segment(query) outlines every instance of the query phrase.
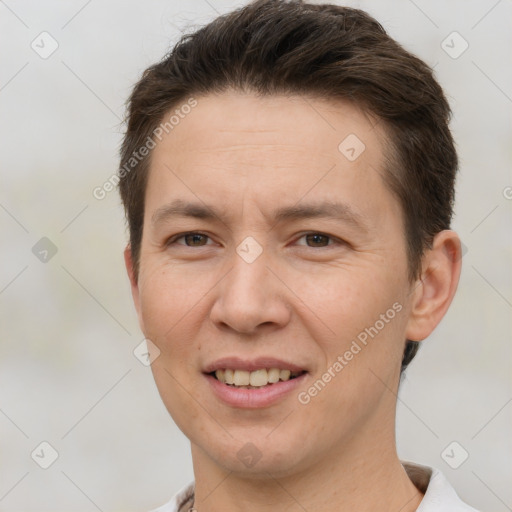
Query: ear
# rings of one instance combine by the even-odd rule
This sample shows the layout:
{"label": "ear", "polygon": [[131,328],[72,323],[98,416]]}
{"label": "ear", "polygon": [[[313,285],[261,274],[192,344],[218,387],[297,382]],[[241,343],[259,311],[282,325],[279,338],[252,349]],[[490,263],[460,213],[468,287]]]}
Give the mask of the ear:
{"label": "ear", "polygon": [[415,283],[412,291],[413,299],[411,305],[411,310],[406,331],[406,338],[413,341],[421,341],[428,337],[444,316],[450,305],[455,294],[460,277],[462,252],[460,239],[453,230],[443,230],[434,237],[431,249],[427,250],[422,259],[422,271],[420,279]]}
{"label": "ear", "polygon": [[140,298],[138,282],[138,277],[135,273],[133,262],[133,258],[130,244],[128,244],[124,251],[124,255],[125,265],[130,282],[133,301],[138,316],[139,322],[142,332],[144,332],[144,328],[142,320],[140,302]]}

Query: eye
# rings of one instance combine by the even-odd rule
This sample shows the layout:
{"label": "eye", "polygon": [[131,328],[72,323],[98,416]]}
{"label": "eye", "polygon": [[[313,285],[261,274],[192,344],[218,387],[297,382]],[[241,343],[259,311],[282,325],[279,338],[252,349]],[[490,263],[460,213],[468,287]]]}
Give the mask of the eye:
{"label": "eye", "polygon": [[[207,245],[206,240],[209,239],[208,235],[198,232],[187,232],[175,236],[169,239],[166,243],[167,247],[174,244],[180,245],[184,245],[188,247],[199,247]],[[176,243],[182,239],[186,242],[184,243]]]}
{"label": "eye", "polygon": [[313,248],[320,248],[327,247],[334,244],[329,242],[342,243],[342,241],[335,238],[329,235],[323,233],[315,232],[307,233],[301,236],[298,240],[306,239],[306,244],[297,243],[300,245],[306,245]]}

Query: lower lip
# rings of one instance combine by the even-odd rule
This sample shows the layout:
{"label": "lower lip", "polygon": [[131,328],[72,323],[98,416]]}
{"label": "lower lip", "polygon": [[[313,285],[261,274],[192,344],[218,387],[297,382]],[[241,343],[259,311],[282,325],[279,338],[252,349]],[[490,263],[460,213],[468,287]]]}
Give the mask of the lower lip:
{"label": "lower lip", "polygon": [[294,391],[297,387],[301,385],[306,377],[307,372],[295,378],[287,381],[282,381],[258,388],[249,389],[239,388],[222,383],[214,377],[207,374],[205,375],[215,395],[222,401],[229,405],[240,408],[253,409],[261,408],[269,406],[277,402]]}

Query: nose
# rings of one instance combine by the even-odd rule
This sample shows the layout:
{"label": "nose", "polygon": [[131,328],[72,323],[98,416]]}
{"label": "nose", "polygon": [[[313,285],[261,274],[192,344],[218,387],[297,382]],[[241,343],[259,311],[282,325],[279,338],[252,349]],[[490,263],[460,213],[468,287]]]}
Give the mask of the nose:
{"label": "nose", "polygon": [[223,329],[230,329],[240,334],[253,335],[284,327],[290,321],[291,311],[290,305],[287,299],[286,288],[280,280],[276,278],[274,269],[268,268],[269,261],[264,251],[255,261],[249,262],[240,257],[238,253],[234,252],[231,262],[231,269],[216,288],[217,295],[209,316],[214,324]]}

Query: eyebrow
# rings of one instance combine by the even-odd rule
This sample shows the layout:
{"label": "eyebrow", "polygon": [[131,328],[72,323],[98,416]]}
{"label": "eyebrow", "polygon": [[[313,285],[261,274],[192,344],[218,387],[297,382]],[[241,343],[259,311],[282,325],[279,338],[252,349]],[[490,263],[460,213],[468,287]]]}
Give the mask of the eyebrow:
{"label": "eyebrow", "polygon": [[189,217],[210,220],[219,219],[224,216],[222,212],[217,212],[216,208],[209,205],[198,203],[191,203],[178,199],[157,209],[152,215],[151,222],[154,225],[161,223],[175,217]]}
{"label": "eyebrow", "polygon": [[318,203],[303,203],[296,205],[280,208],[275,212],[274,217],[276,223],[291,220],[297,220],[313,218],[322,218],[340,220],[348,223],[360,229],[367,230],[367,227],[363,215],[357,212],[347,204],[329,201],[325,201]]}
{"label": "eyebrow", "polygon": [[[322,218],[338,220],[348,223],[361,230],[368,231],[368,227],[362,214],[357,212],[347,204],[329,201],[302,203],[276,209],[272,215],[274,223],[314,218]],[[169,220],[174,217],[187,217],[205,220],[219,220],[224,223],[225,211],[218,209],[212,205],[202,203],[186,202],[180,199],[177,199],[159,208],[153,214],[151,220],[152,225],[156,225]]]}

